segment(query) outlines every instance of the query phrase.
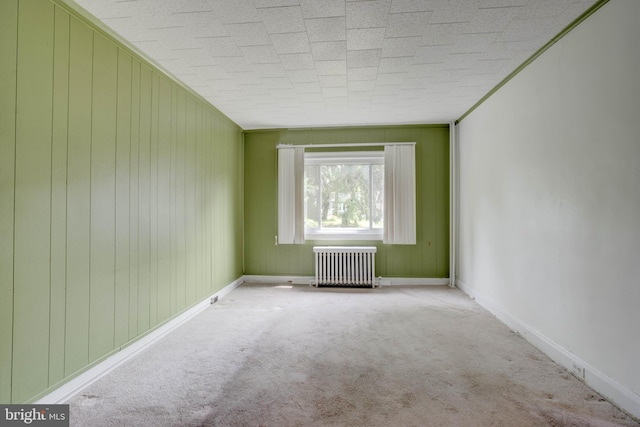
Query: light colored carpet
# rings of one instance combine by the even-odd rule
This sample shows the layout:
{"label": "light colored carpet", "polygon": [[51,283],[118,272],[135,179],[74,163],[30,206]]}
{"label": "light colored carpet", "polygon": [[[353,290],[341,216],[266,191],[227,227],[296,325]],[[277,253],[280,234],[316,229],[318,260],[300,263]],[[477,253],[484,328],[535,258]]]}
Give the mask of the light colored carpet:
{"label": "light colored carpet", "polygon": [[442,287],[387,287],[371,290],[339,289],[319,289],[303,286],[250,285],[246,283],[144,352],[70,399],[71,426],[520,426],[640,426],[631,419],[510,330],[459,290]]}

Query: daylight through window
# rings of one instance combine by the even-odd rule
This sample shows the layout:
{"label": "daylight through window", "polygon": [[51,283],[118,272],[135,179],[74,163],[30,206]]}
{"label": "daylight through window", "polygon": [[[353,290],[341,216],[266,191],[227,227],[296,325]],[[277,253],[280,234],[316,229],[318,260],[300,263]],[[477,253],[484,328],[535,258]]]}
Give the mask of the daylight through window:
{"label": "daylight through window", "polygon": [[305,152],[304,181],[305,239],[357,239],[362,240],[381,239],[384,225],[384,151],[359,151],[357,152]]}
{"label": "daylight through window", "polygon": [[[277,244],[304,244],[306,240],[380,240],[385,244],[416,245],[415,142],[353,144],[299,145],[278,145],[278,233],[276,237]],[[357,151],[363,147],[374,148],[366,151]],[[348,147],[356,147],[346,151],[341,151]]]}

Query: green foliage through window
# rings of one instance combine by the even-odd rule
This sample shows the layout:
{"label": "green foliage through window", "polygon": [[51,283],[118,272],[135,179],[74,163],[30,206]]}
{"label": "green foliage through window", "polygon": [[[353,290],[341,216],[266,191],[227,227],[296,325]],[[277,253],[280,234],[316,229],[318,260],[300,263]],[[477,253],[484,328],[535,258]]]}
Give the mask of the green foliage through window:
{"label": "green foliage through window", "polygon": [[305,230],[315,232],[344,230],[348,232],[381,230],[383,226],[384,184],[384,172],[383,157],[378,153],[371,154],[361,152],[343,153],[324,153],[313,156],[306,155],[305,164]]}

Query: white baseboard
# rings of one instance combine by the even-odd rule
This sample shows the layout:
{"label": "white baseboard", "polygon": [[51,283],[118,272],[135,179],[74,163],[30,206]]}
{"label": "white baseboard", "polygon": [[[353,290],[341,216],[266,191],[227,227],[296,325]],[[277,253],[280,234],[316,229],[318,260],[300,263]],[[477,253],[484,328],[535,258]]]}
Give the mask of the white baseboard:
{"label": "white baseboard", "polygon": [[[398,285],[402,286],[413,285],[449,285],[449,278],[403,278],[383,277],[380,281],[381,286],[391,286]],[[312,276],[276,276],[254,275],[246,275],[243,277],[245,282],[262,283],[275,283],[310,284],[314,277]]]}
{"label": "white baseboard", "polygon": [[434,285],[438,286],[445,285],[449,285],[450,281],[449,278],[397,278],[391,277],[387,278],[383,277],[381,281],[382,286],[395,286],[428,285]]}
{"label": "white baseboard", "polygon": [[189,320],[211,305],[213,297],[222,298],[244,282],[243,278],[241,277],[214,294],[206,298],[187,310],[136,341],[123,347],[113,355],[72,379],[38,400],[33,404],[56,404],[63,403],[91,384],[95,382],[159,340],[170,332]]}
{"label": "white baseboard", "polygon": [[565,368],[575,376],[582,380],[593,389],[607,398],[616,405],[633,416],[640,419],[640,396],[600,371],[525,323],[503,310],[483,295],[470,287],[463,281],[457,278],[457,286],[479,304],[493,314],[501,321],[518,333],[557,363]]}
{"label": "white baseboard", "polygon": [[257,275],[243,275],[244,282],[251,283],[265,283],[300,284],[309,285],[314,278],[313,276],[279,276]]}

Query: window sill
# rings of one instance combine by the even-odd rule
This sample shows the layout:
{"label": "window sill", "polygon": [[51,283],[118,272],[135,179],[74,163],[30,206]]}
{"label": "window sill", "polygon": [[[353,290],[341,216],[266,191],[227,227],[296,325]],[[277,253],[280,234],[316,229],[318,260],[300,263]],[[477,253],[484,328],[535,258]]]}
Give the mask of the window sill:
{"label": "window sill", "polygon": [[355,233],[333,232],[324,232],[320,233],[305,233],[304,240],[327,241],[377,241],[382,241],[383,239],[382,233],[361,233],[353,232]]}

